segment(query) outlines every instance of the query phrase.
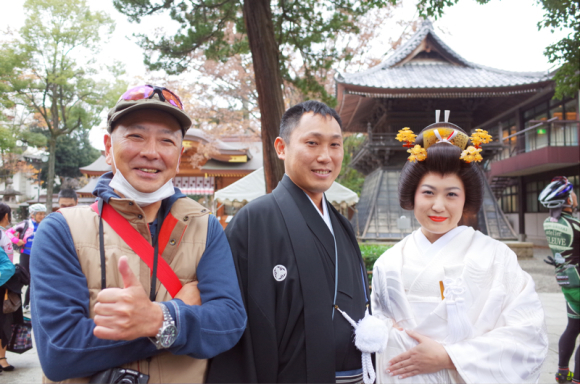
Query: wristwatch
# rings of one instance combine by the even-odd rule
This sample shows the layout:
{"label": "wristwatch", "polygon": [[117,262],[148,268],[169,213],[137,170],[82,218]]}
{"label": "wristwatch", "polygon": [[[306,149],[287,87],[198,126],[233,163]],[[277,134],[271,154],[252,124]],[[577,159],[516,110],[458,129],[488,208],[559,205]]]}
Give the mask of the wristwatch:
{"label": "wristwatch", "polygon": [[154,338],[149,336],[149,338],[154,345],[159,349],[165,349],[170,347],[175,341],[177,337],[177,330],[174,321],[168,308],[162,303],[154,302],[161,307],[163,314],[163,321],[162,325],[159,329],[157,334]]}

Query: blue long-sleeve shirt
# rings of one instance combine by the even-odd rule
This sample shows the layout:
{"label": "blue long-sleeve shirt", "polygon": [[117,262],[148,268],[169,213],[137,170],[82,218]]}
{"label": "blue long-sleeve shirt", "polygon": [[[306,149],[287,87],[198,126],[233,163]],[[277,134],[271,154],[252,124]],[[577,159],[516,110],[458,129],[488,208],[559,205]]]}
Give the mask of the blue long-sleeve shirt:
{"label": "blue long-sleeve shirt", "polygon": [[[36,233],[31,258],[32,294],[31,298],[32,320],[39,358],[45,375],[54,382],[69,378],[89,376],[99,371],[153,356],[159,352],[150,340],[142,338],[131,341],[115,341],[99,339],[92,334],[96,323],[89,317],[89,293],[86,279],[82,271],[68,225],[63,216],[57,213],[45,218]],[[213,216],[209,216],[206,248],[196,271],[202,302],[202,306],[190,306],[177,299],[165,302],[176,324],[178,337],[168,351],[177,355],[185,354],[198,359],[210,358],[233,347],[242,335],[246,324],[246,315],[228,242],[218,220]]]}

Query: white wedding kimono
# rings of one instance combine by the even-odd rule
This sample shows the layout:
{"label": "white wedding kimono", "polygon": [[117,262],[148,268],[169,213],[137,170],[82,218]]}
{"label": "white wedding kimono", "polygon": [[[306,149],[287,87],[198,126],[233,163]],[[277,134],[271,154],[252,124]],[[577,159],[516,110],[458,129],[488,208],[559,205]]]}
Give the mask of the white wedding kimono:
{"label": "white wedding kimono", "polygon": [[[543,309],[530,276],[520,268],[515,254],[504,244],[468,227],[463,226],[453,229],[431,245],[419,228],[383,254],[374,265],[371,300],[374,315],[384,320],[390,329],[388,343],[383,353],[377,355],[377,383],[532,383],[538,381],[541,367],[548,352],[548,342]],[[438,342],[444,346],[456,368],[402,379],[387,375],[388,361],[418,344],[413,338],[393,327],[393,320],[404,329],[413,330]]]}

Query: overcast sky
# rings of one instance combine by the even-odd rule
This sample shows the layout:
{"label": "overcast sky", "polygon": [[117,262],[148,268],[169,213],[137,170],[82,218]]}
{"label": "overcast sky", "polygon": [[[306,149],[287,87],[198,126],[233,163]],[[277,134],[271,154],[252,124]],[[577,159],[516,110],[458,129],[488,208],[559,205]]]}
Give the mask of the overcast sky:
{"label": "overcast sky", "polygon": [[[440,37],[454,50],[468,61],[495,68],[513,71],[545,71],[554,69],[543,54],[545,47],[561,39],[567,32],[556,31],[553,35],[549,30],[538,31],[537,24],[542,18],[543,12],[534,0],[491,0],[489,4],[480,5],[474,0],[462,0],[456,5],[446,9],[445,15],[434,23]],[[129,23],[124,15],[117,13],[110,0],[87,0],[92,8],[105,11],[115,20],[117,27],[113,38],[103,49],[100,59],[104,62],[116,59],[124,63],[130,76],[143,76],[146,72],[143,62],[143,52],[135,43],[132,34],[152,32],[159,25],[169,26],[168,17],[145,18],[141,24]],[[23,1],[3,1],[0,19],[0,29],[4,30],[8,26],[16,30],[22,26],[24,19],[22,5]],[[414,0],[404,0],[399,18],[411,19],[415,14]],[[396,25],[390,25],[385,28],[385,36],[399,36],[403,28]],[[102,132],[96,132],[90,136],[94,145],[101,148]],[[377,48],[376,57],[386,51],[379,44],[373,45]]]}

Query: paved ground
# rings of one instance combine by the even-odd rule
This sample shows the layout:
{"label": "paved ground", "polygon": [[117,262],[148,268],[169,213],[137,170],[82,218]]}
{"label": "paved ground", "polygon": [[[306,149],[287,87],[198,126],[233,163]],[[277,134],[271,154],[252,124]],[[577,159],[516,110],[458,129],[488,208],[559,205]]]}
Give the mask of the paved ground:
{"label": "paved ground", "polygon": [[[558,357],[558,341],[567,324],[565,309],[565,301],[553,276],[553,268],[541,261],[549,253],[549,249],[537,247],[534,251],[534,258],[520,261],[521,266],[532,276],[536,284],[545,312],[550,344],[549,353],[539,380],[540,383],[555,383],[554,376],[557,369]],[[21,355],[17,355],[9,352],[7,356],[10,363],[16,367],[16,371],[0,373],[0,384],[10,384],[41,383],[41,370],[35,348]]]}

